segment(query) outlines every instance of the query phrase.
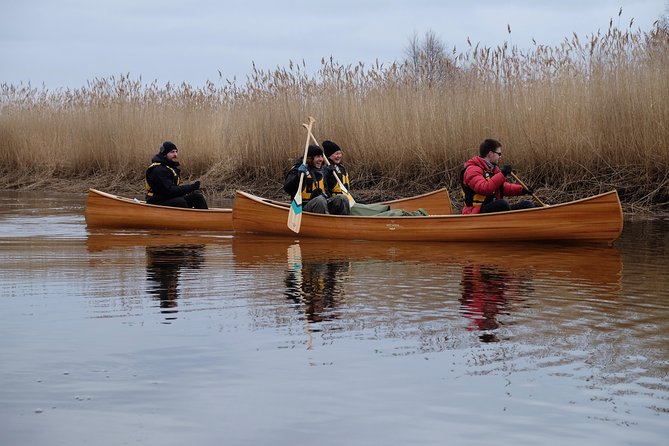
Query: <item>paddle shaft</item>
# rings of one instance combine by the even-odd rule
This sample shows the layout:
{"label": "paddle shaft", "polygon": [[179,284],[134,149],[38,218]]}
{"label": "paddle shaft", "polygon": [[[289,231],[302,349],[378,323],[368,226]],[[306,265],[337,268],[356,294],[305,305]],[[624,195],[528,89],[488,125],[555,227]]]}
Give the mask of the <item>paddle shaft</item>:
{"label": "paddle shaft", "polygon": [[[343,194],[347,196],[351,206],[355,205],[355,201],[335,171],[332,172]],[[308,128],[308,133],[310,138],[317,144],[319,144],[318,141],[310,130]],[[329,166],[331,164],[326,156],[324,156],[325,163]],[[304,127],[307,128],[307,124],[303,124]]]}
{"label": "paddle shaft", "polygon": [[[292,201],[287,223],[288,227],[294,232],[299,233],[302,215],[302,189],[305,173],[300,171],[300,174],[297,191]],[[310,116],[308,119],[307,129],[308,133],[305,144],[305,148],[303,157],[302,164],[306,164],[310,138],[309,136],[314,122],[315,122],[314,118]]]}
{"label": "paddle shaft", "polygon": [[[517,175],[512,172],[511,171],[511,175],[524,189],[529,190],[527,186]],[[548,205],[539,199],[536,194],[532,193],[532,197],[540,203],[544,208]]]}

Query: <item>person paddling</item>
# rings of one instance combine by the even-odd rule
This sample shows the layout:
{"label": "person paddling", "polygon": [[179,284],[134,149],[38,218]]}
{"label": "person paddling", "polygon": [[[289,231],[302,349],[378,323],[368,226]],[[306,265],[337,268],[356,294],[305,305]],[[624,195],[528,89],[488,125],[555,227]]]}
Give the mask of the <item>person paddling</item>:
{"label": "person paddling", "polygon": [[[292,197],[301,192],[304,211],[325,214],[346,215],[350,215],[350,207],[348,199],[342,194],[331,196],[327,195],[323,172],[324,154],[322,149],[316,145],[309,145],[307,151],[306,164],[302,164],[301,157],[288,172],[285,178],[283,189]],[[305,174],[301,191],[297,190],[301,173]]]}
{"label": "person paddling", "polygon": [[350,184],[348,171],[342,163],[343,153],[340,147],[334,142],[326,139],[322,144],[324,154],[330,162],[325,168],[325,181],[326,189],[331,196],[335,196],[343,194],[340,183],[344,186],[346,190],[350,193]]}
{"label": "person paddling", "polygon": [[165,141],[161,145],[157,154],[153,156],[151,163],[146,172],[145,178],[146,200],[148,204],[185,208],[208,209],[206,200],[200,189],[200,181],[196,181],[190,184],[180,185],[180,164],[178,160],[178,148],[172,141]]}
{"label": "person paddling", "polygon": [[502,155],[502,144],[494,139],[486,139],[480,144],[478,156],[474,156],[465,163],[461,175],[462,194],[465,203],[461,213],[466,214],[472,214],[498,212],[536,207],[535,203],[528,199],[512,205],[503,197],[508,196],[533,195],[533,190],[506,181],[506,177],[512,174],[512,166],[504,165],[501,169],[498,165]]}

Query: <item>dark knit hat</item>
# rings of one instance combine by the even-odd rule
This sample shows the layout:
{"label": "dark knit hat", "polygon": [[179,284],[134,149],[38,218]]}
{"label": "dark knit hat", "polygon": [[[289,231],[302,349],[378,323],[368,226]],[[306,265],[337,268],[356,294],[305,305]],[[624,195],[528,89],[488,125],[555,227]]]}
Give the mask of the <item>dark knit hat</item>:
{"label": "dark knit hat", "polygon": [[307,153],[307,157],[313,157],[319,155],[323,156],[323,151],[319,146],[315,145],[309,145]]}
{"label": "dark knit hat", "polygon": [[169,141],[164,141],[160,147],[159,152],[161,155],[165,155],[173,150],[178,150],[176,145],[173,142]]}
{"label": "dark knit hat", "polygon": [[325,156],[329,158],[330,156],[336,152],[341,150],[339,146],[335,143],[331,141],[327,140],[322,143],[324,151]]}

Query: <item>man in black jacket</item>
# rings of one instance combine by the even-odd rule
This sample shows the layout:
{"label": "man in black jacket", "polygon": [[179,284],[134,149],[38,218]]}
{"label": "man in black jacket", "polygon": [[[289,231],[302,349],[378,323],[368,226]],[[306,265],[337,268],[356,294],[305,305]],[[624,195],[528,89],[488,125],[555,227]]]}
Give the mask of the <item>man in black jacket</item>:
{"label": "man in black jacket", "polygon": [[178,155],[178,148],[172,141],[165,141],[160,147],[159,152],[152,159],[152,164],[147,168],[145,185],[146,191],[146,202],[150,204],[187,208],[208,209],[207,203],[200,189],[200,181],[185,185],[180,185],[180,164],[177,159]]}

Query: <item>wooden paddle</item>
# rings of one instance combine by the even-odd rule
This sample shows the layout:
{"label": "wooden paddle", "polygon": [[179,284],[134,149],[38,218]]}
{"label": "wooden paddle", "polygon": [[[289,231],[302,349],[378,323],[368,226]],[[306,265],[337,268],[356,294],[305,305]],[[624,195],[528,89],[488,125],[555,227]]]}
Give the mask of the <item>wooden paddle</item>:
{"label": "wooden paddle", "polygon": [[[287,222],[287,227],[296,233],[299,233],[301,224],[302,214],[302,187],[304,179],[304,173],[300,171],[300,176],[297,191],[292,200]],[[306,164],[310,138],[311,129],[315,120],[313,117],[309,116],[307,126],[308,134],[306,140],[304,153],[302,161],[302,164]]]}
{"label": "wooden paddle", "polygon": [[[350,207],[353,207],[356,203],[354,199],[345,186],[339,177],[336,172],[333,172],[335,178],[342,192],[347,198],[349,201]],[[311,131],[308,128],[308,133],[310,138],[318,145],[319,143]],[[329,166],[331,164],[326,156],[324,155],[325,164]],[[307,128],[307,124],[303,124],[304,127]],[[337,169],[337,167],[334,168]]]}
{"label": "wooden paddle", "polygon": [[[524,188],[528,190],[530,190],[529,189],[521,179],[516,175],[512,172],[511,171],[511,176]],[[540,203],[544,208],[548,205],[539,199],[536,194],[532,193],[532,197]]]}

